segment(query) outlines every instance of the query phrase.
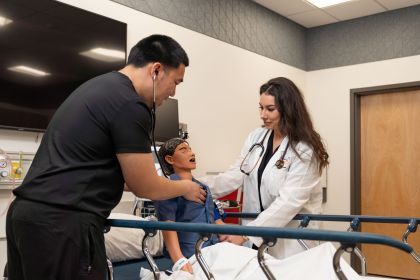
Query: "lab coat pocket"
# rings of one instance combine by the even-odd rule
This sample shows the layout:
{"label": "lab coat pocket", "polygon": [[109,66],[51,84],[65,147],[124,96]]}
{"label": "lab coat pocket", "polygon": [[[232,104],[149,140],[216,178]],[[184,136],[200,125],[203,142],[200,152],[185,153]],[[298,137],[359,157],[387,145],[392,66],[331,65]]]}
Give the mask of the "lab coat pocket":
{"label": "lab coat pocket", "polygon": [[267,189],[270,195],[276,197],[280,195],[280,190],[284,185],[288,175],[288,168],[281,168],[279,169],[275,166],[273,166],[270,171]]}

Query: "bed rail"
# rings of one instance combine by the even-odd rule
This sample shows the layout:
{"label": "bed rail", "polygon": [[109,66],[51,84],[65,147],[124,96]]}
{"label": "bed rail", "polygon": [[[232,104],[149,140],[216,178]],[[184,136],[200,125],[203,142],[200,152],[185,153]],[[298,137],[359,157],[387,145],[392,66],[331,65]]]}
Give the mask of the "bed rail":
{"label": "bed rail", "polygon": [[[407,244],[409,244],[408,239],[409,234],[416,232],[418,224],[420,224],[420,218],[398,217],[369,216],[365,215],[336,215],[314,214],[298,214],[292,220],[301,220],[299,227],[302,228],[307,226],[311,220],[316,221],[348,222],[351,222],[348,231],[356,231],[362,222],[377,223],[407,224],[407,228],[402,236],[402,241]],[[225,217],[231,217],[247,219],[254,219],[258,217],[258,213],[241,212],[237,213],[225,212]],[[366,259],[358,247],[354,247],[354,252],[361,262],[362,266],[362,275],[366,275],[367,271],[366,264]],[[417,263],[420,263],[420,254],[414,250],[410,254]],[[308,247],[304,241],[298,238],[298,241],[306,250]]]}
{"label": "bed rail", "polygon": [[[166,230],[177,231],[194,232],[202,234],[228,234],[237,235],[258,236],[268,240],[272,238],[301,239],[340,242],[342,245],[336,253],[341,255],[343,251],[349,251],[356,246],[357,243],[380,244],[390,246],[411,254],[414,249],[408,244],[383,235],[355,232],[345,232],[325,230],[302,229],[262,227],[247,227],[235,225],[218,225],[212,224],[169,222],[145,221],[139,221],[112,219],[107,219],[107,226],[134,228],[140,228],[146,230]],[[334,266],[335,272],[339,279],[348,279],[342,272],[338,261]],[[265,272],[267,268],[262,268],[268,279],[276,279],[274,278],[269,278]]]}
{"label": "bed rail", "polygon": [[[384,223],[392,223],[407,224],[412,223],[420,224],[420,218],[396,217],[369,216],[363,215],[337,215],[315,214],[298,214],[292,219],[297,220],[301,220],[306,217],[311,220],[318,221],[333,221],[350,222],[357,218],[361,222]],[[240,212],[225,212],[226,217],[232,217],[248,219],[254,219],[258,217],[259,213]]]}

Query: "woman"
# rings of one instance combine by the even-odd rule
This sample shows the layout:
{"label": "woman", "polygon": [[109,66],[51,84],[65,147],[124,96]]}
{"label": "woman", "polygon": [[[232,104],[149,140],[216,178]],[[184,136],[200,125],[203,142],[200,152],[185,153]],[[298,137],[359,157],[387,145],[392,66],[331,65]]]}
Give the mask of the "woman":
{"label": "woman", "polygon": [[[250,226],[285,227],[298,227],[298,222],[291,220],[297,213],[308,213],[317,214],[321,213],[322,193],[320,179],[323,168],[328,165],[328,155],[319,135],[314,129],[301,93],[294,83],[287,78],[279,77],[270,80],[260,87],[260,116],[263,122],[263,127],[257,129],[250,133],[244,144],[239,160],[225,172],[213,177],[202,178],[201,181],[209,186],[212,193],[215,197],[226,195],[243,185],[244,198],[243,203],[243,211],[261,213],[254,221],[244,220],[242,224]],[[276,258],[284,258],[304,250],[296,240],[278,239],[276,245],[267,251]],[[261,245],[263,239],[255,237],[226,236],[227,241],[237,244],[243,244],[248,240],[257,246]],[[316,223],[311,222],[310,226],[317,227]]]}

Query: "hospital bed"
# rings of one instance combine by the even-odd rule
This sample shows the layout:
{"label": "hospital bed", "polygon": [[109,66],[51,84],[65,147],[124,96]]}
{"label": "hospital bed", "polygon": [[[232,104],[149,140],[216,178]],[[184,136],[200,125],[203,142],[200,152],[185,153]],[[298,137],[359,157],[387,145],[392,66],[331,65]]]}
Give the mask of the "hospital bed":
{"label": "hospital bed", "polygon": [[[298,215],[294,218],[301,221],[301,227],[296,229],[288,228],[248,227],[232,225],[197,224],[183,223],[175,223],[151,221],[135,221],[116,219],[108,219],[107,226],[114,227],[139,228],[144,230],[146,234],[142,242],[144,252],[147,262],[152,270],[154,275],[154,279],[159,279],[162,270],[149,253],[147,247],[147,239],[155,235],[158,230],[169,230],[193,232],[200,233],[202,237],[197,241],[196,248],[196,257],[207,279],[215,279],[208,267],[201,253],[201,246],[210,234],[230,234],[237,235],[258,236],[262,237],[264,241],[262,246],[258,249],[258,262],[260,267],[267,279],[276,279],[266,262],[264,257],[264,253],[268,247],[274,246],[277,238],[297,239],[302,241],[302,246],[306,247],[303,240],[311,240],[339,242],[340,246],[335,253],[331,264],[338,279],[347,279],[345,274],[341,268],[340,261],[341,255],[345,252],[352,252],[356,250],[356,245],[360,243],[367,244],[380,244],[396,248],[410,254],[420,264],[420,259],[418,254],[414,250],[407,242],[407,238],[410,233],[415,232],[420,219],[356,216],[324,215]],[[409,225],[403,237],[403,241],[399,241],[383,235],[355,232],[360,222],[401,223],[408,223]],[[328,221],[342,221],[351,223],[351,230],[347,232],[308,229],[304,228],[311,220]],[[230,213],[226,214],[231,217],[250,218],[255,218],[258,214],[248,213]],[[116,272],[114,267],[114,275],[110,274],[110,279],[120,280],[119,276]],[[137,267],[137,271],[131,279],[138,279],[140,265],[144,266],[144,262]]]}
{"label": "hospital bed", "polygon": [[[340,215],[321,215],[301,214],[296,216],[294,220],[300,220],[300,228],[295,229],[287,228],[274,228],[248,227],[228,225],[218,226],[220,225],[173,223],[150,221],[137,221],[118,219],[109,219],[107,223],[107,231],[111,227],[131,228],[146,232],[143,240],[137,240],[143,244],[142,248],[146,257],[140,260],[132,260],[114,263],[109,262],[110,273],[108,279],[123,280],[139,279],[140,268],[152,268],[157,280],[161,272],[171,267],[171,260],[162,256],[152,257],[146,244],[159,230],[171,230],[197,232],[202,234],[202,238],[197,243],[196,251],[198,260],[205,273],[207,279],[212,279],[211,271],[207,268],[205,260],[200,255],[202,242],[212,233],[245,235],[252,236],[259,236],[264,238],[264,243],[258,252],[258,260],[265,276],[269,279],[276,279],[265,262],[263,253],[269,246],[273,246],[277,238],[301,239],[301,245],[305,248],[305,240],[335,241],[341,244],[333,258],[334,271],[339,279],[347,279],[340,267],[339,258],[345,252],[357,252],[356,244],[360,243],[369,244],[380,244],[393,247],[410,254],[416,262],[420,263],[419,255],[407,241],[409,234],[416,232],[417,226],[420,222],[420,218],[378,217],[374,216]],[[349,231],[357,230],[361,222],[392,223],[408,224],[407,228],[402,237],[403,241],[399,241],[392,238],[380,235],[355,232],[344,232],[304,229],[312,221],[327,221],[350,222]],[[259,214],[251,213],[225,213],[226,216],[238,218],[255,218]],[[363,262],[363,256],[358,255]]]}

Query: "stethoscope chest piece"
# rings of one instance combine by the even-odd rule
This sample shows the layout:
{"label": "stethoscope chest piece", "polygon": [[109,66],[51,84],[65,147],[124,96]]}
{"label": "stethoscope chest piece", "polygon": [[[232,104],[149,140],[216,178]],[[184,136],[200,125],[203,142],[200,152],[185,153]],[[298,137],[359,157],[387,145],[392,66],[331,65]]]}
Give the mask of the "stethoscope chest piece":
{"label": "stethoscope chest piece", "polygon": [[275,166],[279,169],[285,168],[284,167],[286,163],[285,157],[287,152],[288,151],[290,142],[288,140],[286,147],[281,156],[279,160],[276,161]]}
{"label": "stethoscope chest piece", "polygon": [[280,159],[276,161],[275,166],[279,169],[283,168],[285,163],[285,160],[284,159]]}

